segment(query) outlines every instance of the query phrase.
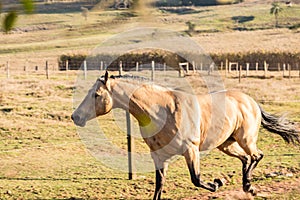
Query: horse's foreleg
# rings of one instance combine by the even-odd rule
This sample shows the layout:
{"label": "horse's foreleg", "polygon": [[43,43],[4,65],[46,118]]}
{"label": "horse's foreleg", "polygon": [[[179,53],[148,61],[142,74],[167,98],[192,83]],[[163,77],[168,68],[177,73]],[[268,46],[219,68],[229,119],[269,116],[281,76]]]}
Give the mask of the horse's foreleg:
{"label": "horse's foreleg", "polygon": [[198,147],[194,146],[192,146],[183,154],[186,160],[186,162],[188,166],[192,182],[196,187],[200,187],[203,188],[212,192],[214,192],[220,187],[224,184],[223,183],[220,179],[215,179],[213,183],[206,183],[200,180],[200,160]]}
{"label": "horse's foreleg", "polygon": [[156,180],[155,193],[153,199],[154,200],[160,200],[161,198],[161,196],[163,185],[165,181],[165,169],[163,168],[161,169],[157,169],[156,172]]}
{"label": "horse's foreleg", "polygon": [[152,157],[154,161],[156,169],[156,178],[155,193],[153,199],[154,200],[160,200],[161,198],[162,189],[165,181],[166,174],[168,167],[168,162],[164,161],[162,161],[153,153],[152,153]]}

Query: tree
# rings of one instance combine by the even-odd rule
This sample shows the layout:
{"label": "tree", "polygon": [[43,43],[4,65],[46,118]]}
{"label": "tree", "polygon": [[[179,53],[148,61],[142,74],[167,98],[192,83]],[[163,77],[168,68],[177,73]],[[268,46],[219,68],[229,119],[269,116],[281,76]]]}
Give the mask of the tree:
{"label": "tree", "polygon": [[195,30],[195,26],[197,26],[193,23],[189,21],[187,21],[186,24],[188,27],[188,33],[193,33]]}
{"label": "tree", "polygon": [[82,15],[85,19],[87,21],[88,16],[88,12],[89,12],[88,8],[82,7],[81,6],[82,14]]}
{"label": "tree", "polygon": [[275,17],[275,26],[277,29],[278,25],[278,18],[279,14],[283,9],[279,4],[278,2],[274,2],[273,1],[272,6],[270,10],[270,14],[274,15]]}
{"label": "tree", "polygon": [[[7,33],[11,31],[15,25],[17,20],[18,13],[17,10],[11,10],[6,14],[5,15],[2,23],[2,27],[5,33]],[[20,0],[18,1],[22,4],[22,8],[26,14],[30,14],[33,13],[34,9],[34,5],[33,0]],[[0,0],[0,15],[2,12],[2,0]]]}

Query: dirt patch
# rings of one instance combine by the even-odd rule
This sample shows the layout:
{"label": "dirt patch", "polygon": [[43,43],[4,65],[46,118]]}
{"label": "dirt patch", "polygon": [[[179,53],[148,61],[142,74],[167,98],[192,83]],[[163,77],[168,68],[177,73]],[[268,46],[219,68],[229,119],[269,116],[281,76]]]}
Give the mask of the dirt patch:
{"label": "dirt patch", "polygon": [[[257,197],[259,198],[268,199],[274,195],[278,195],[282,194],[283,195],[292,192],[299,194],[300,194],[300,188],[299,186],[300,178],[296,178],[296,179],[286,181],[278,182],[272,182],[271,184],[258,186],[260,185],[255,185],[258,191],[258,193]],[[203,194],[199,194],[198,196],[183,198],[185,200],[206,200],[214,199],[235,200],[251,200],[255,198],[249,194],[244,193],[242,189],[234,189],[232,190],[222,191],[214,193]]]}

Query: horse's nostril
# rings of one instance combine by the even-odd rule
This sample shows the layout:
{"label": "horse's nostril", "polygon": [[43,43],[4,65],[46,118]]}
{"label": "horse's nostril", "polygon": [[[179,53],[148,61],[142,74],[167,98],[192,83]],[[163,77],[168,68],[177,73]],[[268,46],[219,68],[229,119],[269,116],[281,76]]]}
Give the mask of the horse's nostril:
{"label": "horse's nostril", "polygon": [[80,119],[81,118],[77,115],[72,115],[71,118],[74,122],[78,122]]}

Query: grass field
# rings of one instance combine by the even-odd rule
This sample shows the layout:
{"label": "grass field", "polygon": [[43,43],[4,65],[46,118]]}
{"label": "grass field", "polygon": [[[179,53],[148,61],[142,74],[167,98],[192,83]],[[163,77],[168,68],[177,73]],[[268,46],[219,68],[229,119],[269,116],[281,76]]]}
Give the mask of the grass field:
{"label": "grass field", "polygon": [[[274,29],[274,16],[270,15],[271,0],[262,2],[254,0],[245,0],[242,4],[208,7],[168,7],[154,8],[140,7],[144,10],[113,10],[84,4],[44,4],[40,2],[35,14],[29,15],[20,14],[16,28],[9,34],[0,33],[0,184],[0,199],[150,199],[154,191],[154,172],[138,173],[134,180],[127,180],[127,173],[111,169],[93,156],[87,150],[70,118],[73,109],[73,96],[77,86],[77,73],[73,71],[63,72],[56,71],[58,57],[63,54],[88,53],[103,41],[121,32],[138,27],[158,27],[186,34],[187,28],[186,22],[195,23],[195,31],[190,34],[192,39],[196,42],[207,52],[287,51],[288,52],[300,52],[300,31],[291,27],[300,24],[300,5],[296,3],[290,8],[285,7],[279,16],[280,28]],[[261,129],[258,145],[265,153],[265,157],[254,172],[254,184],[259,190],[259,195],[254,199],[300,199],[300,147],[285,144],[281,138]],[[204,180],[211,181],[215,178],[226,177],[229,181],[219,192],[212,193],[194,187],[190,180],[188,170],[183,159],[178,157],[170,166],[163,197],[169,199],[252,199],[241,192],[241,163],[215,150],[201,159],[201,174]],[[273,113],[288,113],[289,118],[300,123],[300,83],[299,72],[294,70],[292,79],[282,78],[282,73],[270,72],[266,78],[262,78],[262,73],[250,72],[251,77],[245,78],[239,83],[235,71],[226,79],[222,71],[223,80],[226,88],[240,90],[248,94],[258,101],[266,111]],[[107,133],[106,137],[122,149],[126,148],[126,133],[116,125],[112,114],[98,119]],[[138,137],[135,141],[137,150],[144,152],[150,151]],[[81,14],[80,6],[85,6],[90,9],[87,22]],[[50,79],[46,79],[44,68],[46,60],[49,61]],[[8,60],[10,64],[10,78],[6,78],[5,67]],[[192,76],[186,78],[193,84],[199,84],[199,80]],[[199,91],[206,92],[206,88],[200,85]],[[34,70],[35,66],[39,66],[39,71]],[[27,72],[22,70],[27,65]],[[9,9],[8,3],[4,8]],[[0,20],[5,13],[1,13]]]}
{"label": "grass field", "polygon": [[[72,111],[73,90],[77,76],[75,72],[58,72],[52,71],[48,81],[43,73],[32,72],[26,75],[17,74],[8,79],[1,77],[0,115],[1,119],[0,125],[1,131],[0,148],[0,199],[112,199],[150,199],[154,190],[154,172],[137,173],[135,180],[127,180],[127,172],[112,170],[88,153],[78,134],[70,118]],[[254,173],[254,184],[258,186],[260,193],[256,199],[298,199],[300,195],[298,184],[300,176],[300,165],[299,161],[300,151],[299,146],[286,145],[280,137],[261,130],[258,145],[265,153],[265,157]],[[233,199],[246,198],[241,191],[241,163],[215,150],[201,159],[202,178],[210,182],[213,178],[225,176],[230,182],[217,193],[210,193],[204,190],[195,188],[189,179],[188,171],[183,159],[179,158],[171,164],[164,193],[164,198],[177,199],[194,197],[200,199],[218,198],[223,199]],[[245,79],[239,84],[236,78],[223,78],[227,89],[237,89],[245,92],[255,98],[268,111],[272,113],[279,113],[288,112],[291,119],[300,122],[299,86],[300,78],[282,79],[278,73],[274,78],[266,79],[249,78]],[[109,138],[121,148],[126,148],[126,134],[118,128],[109,115],[98,119],[109,127]],[[141,151],[149,152],[138,138],[135,143]]]}

